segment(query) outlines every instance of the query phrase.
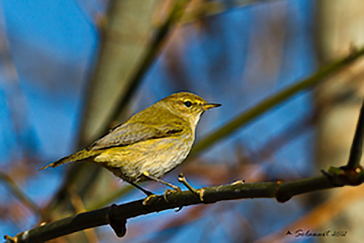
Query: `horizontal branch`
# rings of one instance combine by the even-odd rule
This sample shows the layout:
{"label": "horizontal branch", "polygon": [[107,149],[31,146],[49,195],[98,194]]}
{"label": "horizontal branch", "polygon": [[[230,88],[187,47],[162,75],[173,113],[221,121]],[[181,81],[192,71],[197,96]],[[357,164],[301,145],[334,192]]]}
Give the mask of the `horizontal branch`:
{"label": "horizontal branch", "polygon": [[[232,184],[202,188],[195,191],[189,190],[171,193],[166,196],[167,202],[163,195],[152,197],[147,201],[143,200],[139,200],[119,205],[115,205],[108,207],[75,215],[70,217],[46,224],[24,232],[20,233],[13,238],[9,236],[5,236],[7,242],[27,243],[38,242],[42,242],[75,232],[103,225],[110,224],[118,236],[123,236],[126,231],[125,225],[127,219],[147,214],[198,204],[210,204],[220,201],[253,198],[276,198],[278,202],[283,202],[287,201],[293,196],[309,192],[348,185],[358,185],[357,181],[353,184],[343,176],[338,176],[325,172],[324,175],[283,182],[284,181],[270,182],[244,183],[240,181]],[[363,172],[356,170],[357,178],[363,179]]]}

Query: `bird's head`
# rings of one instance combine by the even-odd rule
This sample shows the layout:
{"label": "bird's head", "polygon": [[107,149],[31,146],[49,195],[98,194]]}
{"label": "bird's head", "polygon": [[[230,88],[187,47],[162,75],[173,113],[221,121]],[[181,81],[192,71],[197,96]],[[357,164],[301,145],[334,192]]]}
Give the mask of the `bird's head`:
{"label": "bird's head", "polygon": [[192,128],[196,127],[202,113],[203,113],[207,110],[217,107],[221,106],[221,104],[209,103],[202,98],[197,95],[187,92],[178,92],[180,93],[175,93],[168,96],[158,102],[158,103],[166,108],[171,112],[185,120],[189,122]]}

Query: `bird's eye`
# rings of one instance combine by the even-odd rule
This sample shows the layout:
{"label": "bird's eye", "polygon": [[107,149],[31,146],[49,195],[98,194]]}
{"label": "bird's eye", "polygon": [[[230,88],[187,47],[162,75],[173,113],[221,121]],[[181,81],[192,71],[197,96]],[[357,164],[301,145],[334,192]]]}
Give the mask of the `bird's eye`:
{"label": "bird's eye", "polygon": [[192,106],[192,103],[189,101],[185,101],[184,104],[187,108],[188,106],[188,108]]}

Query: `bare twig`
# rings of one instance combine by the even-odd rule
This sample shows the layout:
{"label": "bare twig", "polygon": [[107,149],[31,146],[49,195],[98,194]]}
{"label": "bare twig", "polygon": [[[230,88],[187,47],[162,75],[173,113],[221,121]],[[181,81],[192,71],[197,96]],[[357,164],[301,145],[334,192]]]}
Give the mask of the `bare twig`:
{"label": "bare twig", "polygon": [[[219,14],[225,13],[227,11],[238,8],[249,7],[253,5],[258,4],[272,2],[272,0],[232,0],[228,1],[206,1],[198,6],[199,7],[189,10],[187,10],[186,13],[180,21],[184,24],[189,24],[199,20]],[[276,0],[277,2],[280,0]]]}
{"label": "bare twig", "polygon": [[[286,202],[293,196],[309,192],[337,187],[337,184],[333,184],[328,176],[322,175],[313,177],[285,182],[268,182],[248,183],[244,184],[240,183],[235,183],[228,185],[223,185],[212,187],[200,188],[204,190],[204,201],[199,200],[195,193],[189,190],[168,194],[168,202],[165,200],[163,195],[154,197],[147,205],[143,205],[143,199],[119,205],[79,214],[60,220],[40,226],[36,228],[20,233],[13,238],[6,235],[7,242],[15,242],[19,243],[26,242],[28,243],[45,241],[78,231],[93,227],[109,224],[113,226],[113,229],[124,229],[127,219],[143,215],[166,210],[204,203],[207,204],[225,200],[231,200],[249,198],[275,198],[280,202]],[[342,179],[341,183],[347,185],[348,180]],[[125,234],[125,230],[116,234],[120,236]],[[356,175],[362,178],[362,172]]]}
{"label": "bare twig", "polygon": [[352,169],[353,170],[357,168],[359,166],[362,155],[363,142],[364,134],[364,101],[363,101],[358,120],[357,126],[352,145],[350,153],[349,160],[347,165],[348,169]]}

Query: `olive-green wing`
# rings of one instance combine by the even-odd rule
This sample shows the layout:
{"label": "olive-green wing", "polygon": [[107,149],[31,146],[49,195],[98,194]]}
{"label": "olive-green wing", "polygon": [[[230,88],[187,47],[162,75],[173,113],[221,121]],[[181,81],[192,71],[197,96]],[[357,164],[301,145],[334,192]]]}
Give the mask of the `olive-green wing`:
{"label": "olive-green wing", "polygon": [[183,126],[178,123],[174,123],[159,125],[150,124],[146,124],[138,122],[128,123],[119,126],[114,129],[108,134],[93,143],[87,150],[96,150],[103,149],[111,147],[126,146],[132,144],[142,141],[172,136],[176,136],[183,131]]}

